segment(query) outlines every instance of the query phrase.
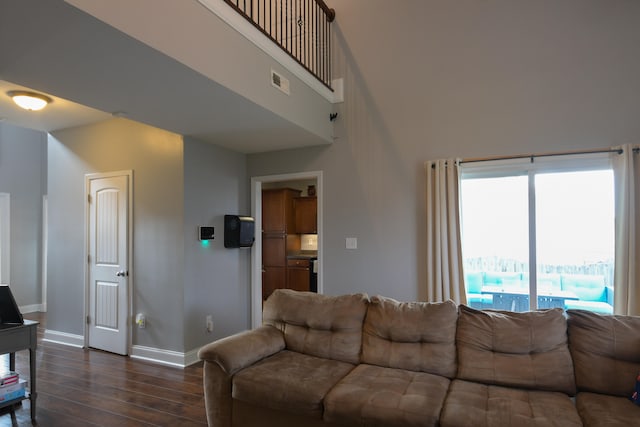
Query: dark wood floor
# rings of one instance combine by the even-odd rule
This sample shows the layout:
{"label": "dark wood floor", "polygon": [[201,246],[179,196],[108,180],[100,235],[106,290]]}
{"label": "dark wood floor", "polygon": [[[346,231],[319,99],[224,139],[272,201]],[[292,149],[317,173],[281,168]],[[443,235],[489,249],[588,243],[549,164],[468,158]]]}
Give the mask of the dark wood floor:
{"label": "dark wood floor", "polygon": [[[87,350],[41,341],[46,320],[42,314],[34,313],[24,317],[42,322],[38,329],[37,372],[37,420],[33,424],[30,419],[30,403],[27,399],[15,411],[15,416],[6,411],[0,412],[0,427],[37,425],[42,427],[111,426],[206,426],[202,380],[202,364],[196,364],[185,369],[173,368],[94,350]],[[29,351],[16,352],[16,367],[23,377],[28,378],[29,368]],[[0,367],[9,368],[8,356],[0,356]]]}

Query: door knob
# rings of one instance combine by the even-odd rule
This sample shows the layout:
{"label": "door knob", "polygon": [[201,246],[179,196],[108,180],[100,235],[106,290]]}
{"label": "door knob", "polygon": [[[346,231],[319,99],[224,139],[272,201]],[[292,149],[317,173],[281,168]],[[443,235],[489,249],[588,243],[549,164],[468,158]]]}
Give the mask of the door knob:
{"label": "door knob", "polygon": [[128,276],[128,272],[124,270],[121,270],[116,273],[116,276],[121,277],[123,277]]}

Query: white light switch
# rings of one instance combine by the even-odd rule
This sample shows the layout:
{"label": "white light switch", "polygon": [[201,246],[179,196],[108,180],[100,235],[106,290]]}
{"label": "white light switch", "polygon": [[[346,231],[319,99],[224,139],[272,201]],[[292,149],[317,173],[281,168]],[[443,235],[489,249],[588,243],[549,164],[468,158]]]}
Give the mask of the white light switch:
{"label": "white light switch", "polygon": [[347,237],[346,240],[346,249],[357,249],[357,238],[355,237]]}

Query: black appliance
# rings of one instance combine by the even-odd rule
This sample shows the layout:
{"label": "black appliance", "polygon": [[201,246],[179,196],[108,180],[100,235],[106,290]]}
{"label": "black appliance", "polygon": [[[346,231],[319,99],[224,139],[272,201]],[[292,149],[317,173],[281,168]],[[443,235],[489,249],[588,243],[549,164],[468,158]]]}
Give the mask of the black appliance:
{"label": "black appliance", "polygon": [[309,280],[310,286],[310,291],[313,292],[317,293],[318,292],[317,285],[317,269],[318,263],[317,258],[310,258],[309,262],[309,266],[310,282]]}
{"label": "black appliance", "polygon": [[254,235],[255,231],[255,222],[253,217],[233,215],[224,215],[224,247],[229,248],[251,247],[255,239]]}

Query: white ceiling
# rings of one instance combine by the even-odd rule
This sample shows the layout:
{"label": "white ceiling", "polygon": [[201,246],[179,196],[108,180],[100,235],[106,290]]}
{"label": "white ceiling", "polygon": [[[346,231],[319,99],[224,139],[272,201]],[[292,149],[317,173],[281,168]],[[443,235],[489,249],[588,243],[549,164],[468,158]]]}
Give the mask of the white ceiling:
{"label": "white ceiling", "polygon": [[[85,124],[108,117],[115,112],[126,112],[126,118],[245,153],[271,151],[296,147],[326,144],[325,140],[278,115],[256,104],[163,54],[60,0],[2,0],[0,4],[0,81],[0,115],[7,122],[47,131]],[[28,88],[52,97],[55,102],[42,112],[29,115],[14,108],[6,96],[6,90]]]}
{"label": "white ceiling", "polygon": [[0,81],[0,121],[5,121],[12,124],[26,128],[47,132],[73,127],[91,124],[111,118],[111,115],[49,94],[43,93],[53,99],[51,103],[41,111],[27,111],[17,106],[7,94],[8,91],[17,90],[34,90],[29,88],[1,80]]}

